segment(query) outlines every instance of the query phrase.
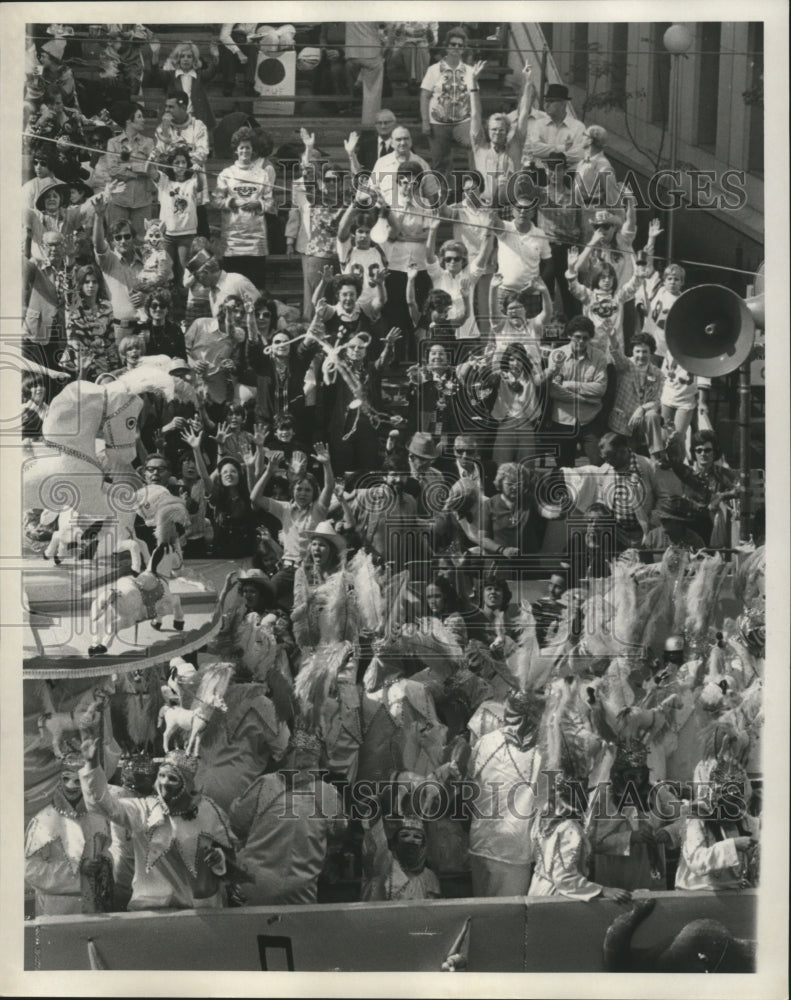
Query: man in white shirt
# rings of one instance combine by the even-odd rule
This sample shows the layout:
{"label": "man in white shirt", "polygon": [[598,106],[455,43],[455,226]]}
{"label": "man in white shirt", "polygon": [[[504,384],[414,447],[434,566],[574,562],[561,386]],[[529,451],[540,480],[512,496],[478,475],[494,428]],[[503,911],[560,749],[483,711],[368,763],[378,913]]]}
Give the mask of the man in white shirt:
{"label": "man in white shirt", "polygon": [[569,94],[567,87],[559,84],[550,84],[547,88],[544,101],[545,113],[543,120],[540,116],[530,117],[527,124],[527,137],[524,148],[523,165],[533,165],[543,168],[543,161],[554,152],[561,152],[565,154],[568,166],[573,170],[584,157],[583,142],[585,127],[582,122],[571,115],[568,110]]}
{"label": "man in white shirt", "polygon": [[[395,126],[390,137],[392,152],[378,158],[374,164],[371,174],[371,180],[379,188],[388,206],[394,207],[397,187],[396,178],[398,168],[409,162],[417,162],[424,171],[430,172],[431,168],[425,160],[412,152],[412,138],[409,129],[403,126]],[[423,193],[429,198],[438,192],[439,186],[435,178],[427,177],[422,186]],[[348,154],[352,171],[356,174],[362,169],[356,155],[356,150],[352,149]]]}
{"label": "man in white shirt", "polygon": [[524,188],[517,195],[513,209],[514,221],[503,221],[496,217],[491,220],[498,244],[498,267],[503,279],[498,289],[497,310],[501,315],[503,298],[506,292],[519,292],[536,282],[552,258],[550,245],[545,233],[532,222],[537,200],[531,190]]}

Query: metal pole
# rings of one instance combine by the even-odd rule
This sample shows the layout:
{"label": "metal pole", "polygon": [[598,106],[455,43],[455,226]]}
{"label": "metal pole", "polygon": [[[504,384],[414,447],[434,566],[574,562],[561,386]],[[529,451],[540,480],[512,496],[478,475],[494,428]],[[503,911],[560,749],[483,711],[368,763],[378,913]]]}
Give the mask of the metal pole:
{"label": "metal pole", "polygon": [[[670,171],[675,173],[677,160],[678,103],[679,95],[679,55],[671,55],[671,91],[669,115],[670,143]],[[675,208],[672,204],[668,211],[667,244],[667,257],[668,263],[673,259]]]}
{"label": "metal pole", "polygon": [[739,406],[738,417],[739,439],[739,457],[740,471],[739,475],[740,493],[740,542],[746,542],[750,539],[751,491],[750,464],[751,434],[751,400],[750,367],[751,362],[747,360],[738,369],[738,394]]}
{"label": "metal pole", "polygon": [[546,80],[548,57],[548,48],[544,45],[541,56],[541,74],[539,96],[539,109],[543,111],[544,107],[544,95],[546,87]]}

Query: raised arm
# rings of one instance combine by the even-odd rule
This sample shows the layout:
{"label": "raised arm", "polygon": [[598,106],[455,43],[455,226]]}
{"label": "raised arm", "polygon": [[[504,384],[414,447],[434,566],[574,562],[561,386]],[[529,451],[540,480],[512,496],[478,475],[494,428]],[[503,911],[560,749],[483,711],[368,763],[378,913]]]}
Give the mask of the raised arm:
{"label": "raised arm", "polygon": [[429,220],[427,227],[426,250],[426,261],[428,265],[434,265],[437,261],[435,250],[437,234],[441,221],[439,218],[434,217]]}
{"label": "raised arm", "polygon": [[202,431],[197,427],[197,422],[192,422],[192,430],[183,430],[181,436],[183,441],[192,449],[196,464],[197,469],[202,481],[207,494],[210,495],[214,492],[214,484],[208,471],[200,448],[202,436]]}
{"label": "raised arm", "polygon": [[321,493],[319,497],[319,502],[324,509],[328,510],[333,496],[335,479],[329,452],[327,446],[321,442],[315,442],[313,451],[314,451],[313,457],[322,465],[324,474],[324,481]]}
{"label": "raised arm", "polygon": [[529,62],[525,62],[522,72],[523,76],[523,88],[519,103],[516,123],[509,138],[509,142],[515,138],[523,145],[526,136],[527,122],[535,100],[535,89],[532,76],[532,68]]}
{"label": "raised arm", "polygon": [[93,241],[96,252],[101,255],[107,252],[108,248],[105,235],[105,222],[106,202],[103,193],[99,192],[94,197],[94,203],[95,211],[93,225]]}
{"label": "raised arm", "polygon": [[410,263],[407,267],[406,301],[408,306],[411,320],[414,326],[418,324],[420,317],[420,310],[417,303],[415,291],[415,283],[418,272],[418,268],[416,264]]}
{"label": "raised arm", "polygon": [[472,148],[479,146],[487,142],[482,120],[482,108],[480,95],[479,78],[486,65],[486,61],[478,61],[472,68],[473,85],[469,88],[471,113],[470,122],[470,137]]}

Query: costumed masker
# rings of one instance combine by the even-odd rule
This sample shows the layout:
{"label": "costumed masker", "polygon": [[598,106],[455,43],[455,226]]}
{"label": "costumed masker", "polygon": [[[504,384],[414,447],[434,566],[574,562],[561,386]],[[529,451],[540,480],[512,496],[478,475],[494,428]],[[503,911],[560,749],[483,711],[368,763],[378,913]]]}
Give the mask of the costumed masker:
{"label": "costumed masker", "polygon": [[25,842],[25,879],[27,884],[35,889],[36,916],[44,916],[104,912],[112,909],[113,869],[110,853],[110,828],[106,818],[88,811],[83,797],[79,774],[84,761],[78,754],[70,753],[62,758],[59,785],[49,804],[35,816],[27,828]]}
{"label": "costumed masker", "polygon": [[217,908],[225,905],[224,879],[234,858],[235,843],[225,814],[211,799],[195,790],[197,760],[179,750],[170,752],[161,763],[152,794],[141,798],[116,798],[109,790],[103,770],[95,764],[96,740],[83,740],[82,751],[87,763],[80,773],[84,798],[90,812],[100,814],[130,832],[135,858],[135,872],[129,910]]}

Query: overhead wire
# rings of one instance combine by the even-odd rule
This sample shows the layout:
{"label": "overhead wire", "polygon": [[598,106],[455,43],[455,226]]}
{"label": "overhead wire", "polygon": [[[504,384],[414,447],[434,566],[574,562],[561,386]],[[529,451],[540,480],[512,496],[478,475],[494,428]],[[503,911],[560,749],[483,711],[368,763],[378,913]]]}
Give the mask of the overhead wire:
{"label": "overhead wire", "polygon": [[[719,270],[733,273],[754,276],[760,272],[753,270],[680,258],[675,258],[675,262],[694,267]],[[458,223],[457,219],[427,211],[423,212],[410,210],[410,215],[428,220],[435,220],[439,218],[441,222]],[[159,169],[171,169],[171,164],[151,160],[147,157],[130,154],[129,161],[149,163]],[[99,154],[106,155],[107,151],[100,148],[69,142],[69,147]],[[29,132],[22,132],[23,137],[38,141],[46,141],[57,145],[62,140],[37,135]],[[469,222],[465,220],[463,225],[497,233],[500,227],[481,223]],[[569,246],[580,246],[579,241],[554,236],[551,241]],[[642,250],[624,249],[619,247],[614,250],[623,256],[637,256]],[[291,194],[291,188],[285,185],[275,183],[268,186],[273,189],[287,194]],[[221,171],[204,170],[205,176],[218,177]],[[403,211],[401,208],[390,206],[397,213]],[[346,205],[338,205],[339,209]]]}

